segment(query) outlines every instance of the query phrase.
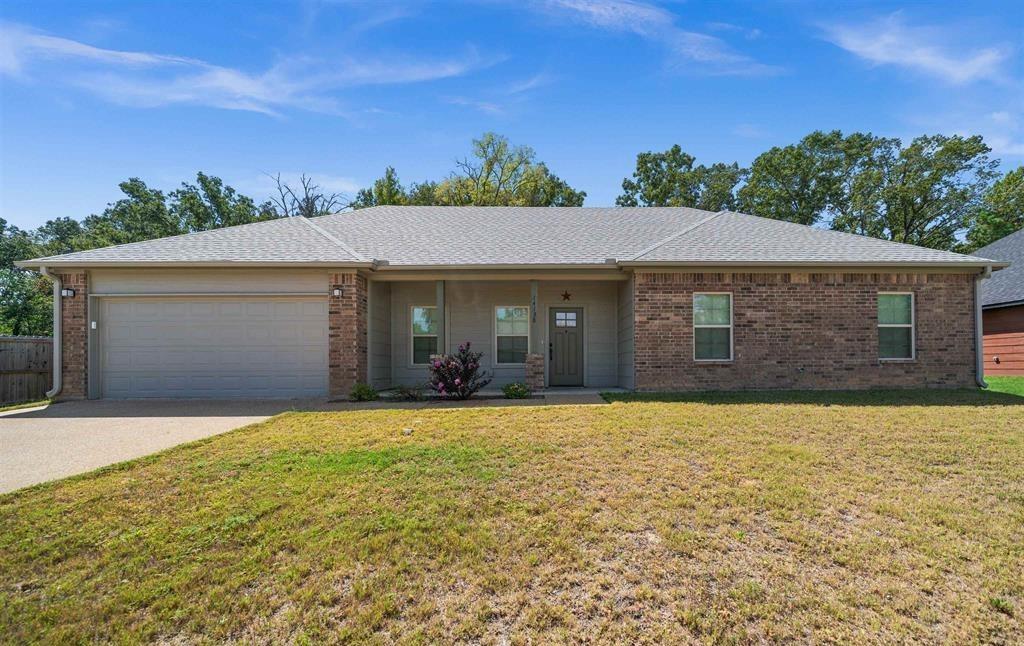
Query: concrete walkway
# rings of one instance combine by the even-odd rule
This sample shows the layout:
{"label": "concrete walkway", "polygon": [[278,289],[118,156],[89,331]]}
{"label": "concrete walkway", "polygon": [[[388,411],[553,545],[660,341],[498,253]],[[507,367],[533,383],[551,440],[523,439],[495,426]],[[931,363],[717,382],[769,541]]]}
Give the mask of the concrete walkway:
{"label": "concrete walkway", "polygon": [[208,437],[263,420],[285,411],[345,411],[375,409],[441,409],[470,407],[604,404],[597,391],[551,391],[542,398],[518,400],[496,399],[475,399],[466,401],[376,402],[358,403],[293,400],[223,401],[201,400],[108,400],[65,402],[38,408],[21,409],[0,413],[0,494],[35,484],[86,472],[115,463],[140,457],[184,443]]}
{"label": "concrete walkway", "polygon": [[44,408],[23,409],[0,413],[0,493],[51,480],[89,471],[103,466],[153,453],[180,444],[211,436],[264,419],[297,406],[298,402],[242,401],[102,401],[59,402]]}

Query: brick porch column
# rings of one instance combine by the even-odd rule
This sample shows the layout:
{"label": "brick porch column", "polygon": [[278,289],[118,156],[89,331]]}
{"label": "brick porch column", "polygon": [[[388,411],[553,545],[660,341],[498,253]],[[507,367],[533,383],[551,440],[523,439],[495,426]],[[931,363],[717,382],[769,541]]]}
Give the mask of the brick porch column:
{"label": "brick porch column", "polygon": [[526,355],[526,385],[534,392],[545,390],[545,369],[544,354],[531,353]]}
{"label": "brick porch column", "polygon": [[354,272],[331,272],[329,276],[329,393],[331,399],[347,399],[353,386],[357,383],[366,383],[368,379],[367,370],[367,331],[368,299],[366,278]]}
{"label": "brick porch column", "polygon": [[75,296],[61,297],[61,351],[62,389],[55,399],[60,400],[75,400],[86,399],[88,392],[88,351],[88,278],[85,272],[59,273],[63,289],[73,289]]}

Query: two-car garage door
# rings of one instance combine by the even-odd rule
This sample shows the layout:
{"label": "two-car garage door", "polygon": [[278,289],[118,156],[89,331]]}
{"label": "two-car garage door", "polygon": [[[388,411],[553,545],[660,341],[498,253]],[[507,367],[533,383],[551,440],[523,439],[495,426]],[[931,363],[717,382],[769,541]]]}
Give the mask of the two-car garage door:
{"label": "two-car garage door", "polygon": [[325,297],[249,297],[220,296],[214,297],[100,297],[98,324],[100,396],[110,398],[290,398],[326,396],[328,388],[328,309]]}

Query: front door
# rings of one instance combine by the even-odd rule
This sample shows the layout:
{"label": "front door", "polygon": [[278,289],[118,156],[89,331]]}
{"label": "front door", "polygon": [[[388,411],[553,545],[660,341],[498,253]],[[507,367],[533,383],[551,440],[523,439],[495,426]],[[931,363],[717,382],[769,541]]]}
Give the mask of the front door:
{"label": "front door", "polygon": [[583,308],[552,308],[550,312],[549,331],[549,353],[550,369],[549,382],[550,386],[583,386]]}

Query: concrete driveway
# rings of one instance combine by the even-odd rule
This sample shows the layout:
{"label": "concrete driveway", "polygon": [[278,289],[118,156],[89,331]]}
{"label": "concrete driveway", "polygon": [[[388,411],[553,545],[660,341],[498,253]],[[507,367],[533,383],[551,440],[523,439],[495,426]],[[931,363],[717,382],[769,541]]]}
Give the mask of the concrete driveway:
{"label": "concrete driveway", "polygon": [[41,409],[25,409],[0,413],[0,494],[34,484],[85,472],[107,465],[153,453],[179,444],[207,437],[262,420],[286,410],[317,408],[319,404],[293,401],[184,401],[180,400],[112,401],[101,400],[57,403]]}

